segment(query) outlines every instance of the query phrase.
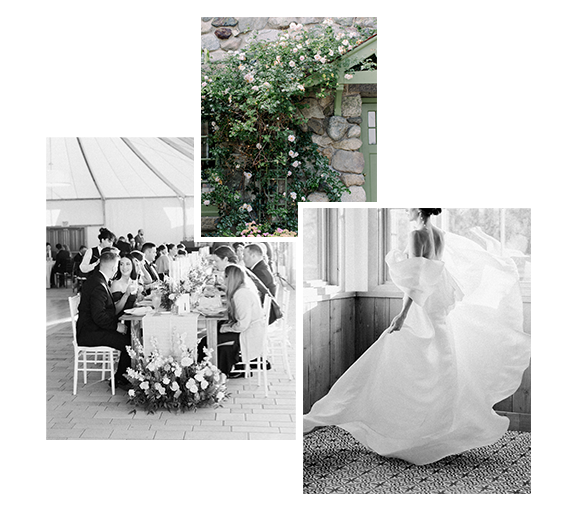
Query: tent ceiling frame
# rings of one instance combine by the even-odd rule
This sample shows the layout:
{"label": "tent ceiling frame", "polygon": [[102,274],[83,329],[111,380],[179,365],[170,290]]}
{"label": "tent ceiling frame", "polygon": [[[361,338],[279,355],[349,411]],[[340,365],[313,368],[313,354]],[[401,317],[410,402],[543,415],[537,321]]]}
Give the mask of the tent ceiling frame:
{"label": "tent ceiling frame", "polygon": [[194,158],[193,153],[191,153],[185,148],[177,144],[173,141],[171,139],[167,138],[160,137],[159,140],[185,156],[193,161]]}
{"label": "tent ceiling frame", "polygon": [[147,160],[144,156],[134,145],[128,138],[121,137],[120,139],[125,143],[128,147],[149,169],[166,185],[171,189],[181,198],[185,198],[187,196],[170,181]]}

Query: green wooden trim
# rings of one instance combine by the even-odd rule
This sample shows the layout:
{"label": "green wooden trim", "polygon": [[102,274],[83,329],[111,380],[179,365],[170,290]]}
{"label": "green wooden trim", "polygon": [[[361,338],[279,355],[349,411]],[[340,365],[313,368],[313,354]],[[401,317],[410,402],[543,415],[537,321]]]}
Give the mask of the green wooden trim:
{"label": "green wooden trim", "polygon": [[367,70],[363,71],[355,72],[352,79],[346,79],[342,76],[341,82],[347,84],[377,84],[377,70]]}
{"label": "green wooden trim", "polygon": [[340,68],[348,69],[358,64],[372,55],[377,55],[377,36],[375,36],[371,39],[363,43],[349,52],[348,52],[341,57],[340,62]]}

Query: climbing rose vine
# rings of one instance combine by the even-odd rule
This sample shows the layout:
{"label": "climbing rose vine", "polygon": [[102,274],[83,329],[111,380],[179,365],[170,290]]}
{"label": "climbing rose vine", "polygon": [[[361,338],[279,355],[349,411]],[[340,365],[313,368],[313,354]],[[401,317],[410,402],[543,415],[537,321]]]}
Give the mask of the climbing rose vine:
{"label": "climbing rose vine", "polygon": [[[203,205],[217,206],[219,218],[216,236],[241,236],[249,223],[253,222],[261,227],[263,234],[277,234],[279,229],[297,233],[297,203],[305,201],[312,192],[324,191],[331,201],[339,201],[343,192],[348,191],[340,179],[339,173],[330,167],[326,158],[312,141],[300,110],[306,106],[306,97],[327,97],[337,86],[339,59],[374,33],[373,29],[356,28],[354,32],[338,31],[328,19],[323,25],[306,30],[299,24],[294,23],[274,41],[252,41],[241,51],[230,53],[221,61],[206,63],[203,68],[201,88],[203,121],[208,127],[207,145],[210,150],[210,161],[203,167],[202,177],[210,190],[202,194]],[[353,70],[348,70],[346,79],[353,77]]]}

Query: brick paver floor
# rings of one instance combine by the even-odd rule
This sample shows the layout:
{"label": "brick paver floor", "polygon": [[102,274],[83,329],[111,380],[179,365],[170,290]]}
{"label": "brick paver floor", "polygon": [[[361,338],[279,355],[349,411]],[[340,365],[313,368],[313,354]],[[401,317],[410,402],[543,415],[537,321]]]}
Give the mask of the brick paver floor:
{"label": "brick paver floor", "polygon": [[[73,366],[72,332],[67,299],[71,294],[71,289],[52,289],[46,291],[47,297],[46,350],[47,380],[46,415],[47,439],[135,439],[139,440],[154,439],[238,439],[243,440],[266,439],[295,439],[295,423],[296,379],[290,381],[284,372],[280,358],[268,373],[270,386],[268,398],[264,398],[263,388],[257,388],[257,378],[252,378],[252,385],[246,378],[229,380],[228,389],[231,395],[222,408],[204,408],[195,412],[173,413],[162,411],[152,414],[139,410],[131,414],[134,407],[127,403],[127,393],[118,387],[113,397],[106,381],[101,381],[98,372],[89,373],[88,382],[85,386],[80,375],[77,396],[72,395]],[[295,358],[294,295],[291,295],[291,304],[288,316],[290,323],[290,338],[289,359],[293,376]]]}

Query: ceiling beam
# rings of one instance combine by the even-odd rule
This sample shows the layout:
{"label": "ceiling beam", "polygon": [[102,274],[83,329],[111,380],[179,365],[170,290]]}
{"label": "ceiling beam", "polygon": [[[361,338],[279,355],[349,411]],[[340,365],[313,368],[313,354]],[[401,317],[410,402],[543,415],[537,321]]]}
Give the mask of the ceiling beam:
{"label": "ceiling beam", "polygon": [[176,193],[179,197],[184,198],[186,195],[158,171],[134,145],[128,138],[120,138],[145,165],[165,184]]}
{"label": "ceiling beam", "polygon": [[187,148],[185,148],[174,141],[173,139],[169,138],[164,138],[160,137],[159,139],[167,145],[185,156],[193,161],[194,160],[193,149],[191,153]]}

